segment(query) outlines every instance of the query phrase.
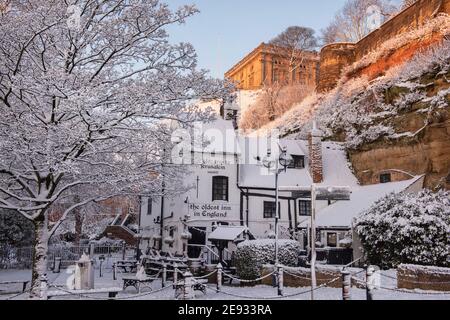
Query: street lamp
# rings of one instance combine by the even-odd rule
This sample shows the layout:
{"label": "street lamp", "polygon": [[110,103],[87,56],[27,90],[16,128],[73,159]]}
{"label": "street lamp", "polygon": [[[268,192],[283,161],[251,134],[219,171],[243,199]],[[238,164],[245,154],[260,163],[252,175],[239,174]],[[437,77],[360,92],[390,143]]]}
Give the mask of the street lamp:
{"label": "street lamp", "polygon": [[[287,154],[286,147],[282,147],[278,144],[280,150],[280,154],[277,160],[272,159],[270,149],[267,151],[267,155],[262,161],[263,166],[267,168],[270,171],[272,167],[275,167],[275,266],[278,266],[278,239],[279,229],[278,224],[280,216],[279,207],[279,194],[278,185],[279,187],[278,178],[279,174],[284,171],[284,173],[292,160]],[[258,156],[257,158],[258,162],[260,160]]]}

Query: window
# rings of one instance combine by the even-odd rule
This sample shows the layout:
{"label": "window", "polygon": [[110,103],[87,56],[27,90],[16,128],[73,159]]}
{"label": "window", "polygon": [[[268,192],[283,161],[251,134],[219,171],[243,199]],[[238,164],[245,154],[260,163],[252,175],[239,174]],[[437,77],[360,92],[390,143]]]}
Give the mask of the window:
{"label": "window", "polygon": [[327,246],[330,247],[337,247],[337,233],[333,232],[334,233],[327,233]]}
{"label": "window", "polygon": [[387,183],[391,182],[391,174],[389,173],[384,173],[386,174],[381,174],[380,177],[380,183]]}
{"label": "window", "polygon": [[289,168],[299,168],[301,169],[305,167],[305,165],[304,156],[295,155],[291,155],[292,159],[292,161],[289,166]]}
{"label": "window", "polygon": [[299,200],[299,215],[302,216],[311,216],[311,201],[309,200]]}
{"label": "window", "polygon": [[152,213],[152,198],[148,198],[147,203],[147,215],[151,215]]}
{"label": "window", "polygon": [[[276,209],[275,202],[269,201],[264,201],[264,210],[263,214],[264,218],[275,218],[276,214]],[[280,211],[280,202],[278,205]]]}
{"label": "window", "polygon": [[212,200],[215,201],[215,200],[228,201],[228,177],[222,176],[215,176],[214,178],[213,176],[212,191]]}

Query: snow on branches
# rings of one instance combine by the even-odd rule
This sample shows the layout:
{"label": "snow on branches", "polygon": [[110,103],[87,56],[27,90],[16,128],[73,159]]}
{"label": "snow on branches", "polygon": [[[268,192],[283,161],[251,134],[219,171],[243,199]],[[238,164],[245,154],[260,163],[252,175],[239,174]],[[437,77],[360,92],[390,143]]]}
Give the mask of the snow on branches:
{"label": "snow on branches", "polygon": [[450,243],[447,234],[450,227],[450,193],[442,191],[435,193],[428,190],[424,190],[417,194],[391,194],[375,203],[371,208],[361,214],[355,221],[355,229],[361,240],[365,252],[370,263],[386,268],[395,267],[402,263],[408,263],[426,265],[446,266],[448,253]]}
{"label": "snow on branches", "polygon": [[175,192],[181,178],[180,170],[168,164],[168,155],[163,151],[169,148],[173,122],[188,126],[193,121],[211,119],[211,114],[200,110],[193,102],[202,99],[221,99],[228,96],[230,87],[222,82],[209,78],[205,70],[198,71],[195,51],[189,43],[170,44],[165,28],[170,25],[183,23],[198,11],[194,6],[184,6],[174,11],[158,0],[113,1],[77,1],[74,5],[56,0],[10,1],[10,10],[0,16],[0,161],[0,208],[15,210],[35,223],[39,253],[36,257],[42,268],[46,251],[48,220],[46,216],[48,209],[56,203],[70,204],[60,220],[52,227],[51,235],[72,210],[92,201],[98,201],[120,194],[138,194],[144,185],[148,194],[160,189],[163,176],[168,190]]}

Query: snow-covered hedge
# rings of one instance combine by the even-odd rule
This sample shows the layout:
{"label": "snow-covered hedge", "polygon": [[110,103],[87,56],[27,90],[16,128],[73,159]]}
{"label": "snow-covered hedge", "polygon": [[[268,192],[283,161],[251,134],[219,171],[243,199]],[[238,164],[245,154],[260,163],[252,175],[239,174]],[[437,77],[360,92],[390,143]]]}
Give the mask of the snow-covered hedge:
{"label": "snow-covered hedge", "polygon": [[446,266],[449,247],[448,233],[450,229],[450,193],[442,191],[435,193],[428,190],[424,190],[417,194],[391,194],[375,203],[371,208],[361,214],[355,222],[355,230],[359,236],[365,252],[370,262],[383,268],[396,267],[400,264],[405,263],[425,265]]}
{"label": "snow-covered hedge", "polygon": [[[275,253],[275,239],[259,239],[257,240],[253,240],[245,241],[239,244],[235,253],[235,265],[240,278],[250,280],[260,277],[261,267],[265,264],[274,263]],[[286,266],[296,267],[298,264],[298,259],[301,248],[298,242],[293,240],[280,239],[278,242],[278,255],[279,263]]]}

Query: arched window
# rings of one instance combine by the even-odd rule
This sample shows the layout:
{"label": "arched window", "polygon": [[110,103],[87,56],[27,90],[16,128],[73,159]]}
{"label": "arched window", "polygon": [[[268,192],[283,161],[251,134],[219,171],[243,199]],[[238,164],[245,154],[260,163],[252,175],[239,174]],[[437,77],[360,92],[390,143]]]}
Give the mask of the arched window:
{"label": "arched window", "polygon": [[212,182],[212,200],[214,201],[216,200],[227,201],[229,200],[228,187],[228,177],[224,176],[214,176]]}

